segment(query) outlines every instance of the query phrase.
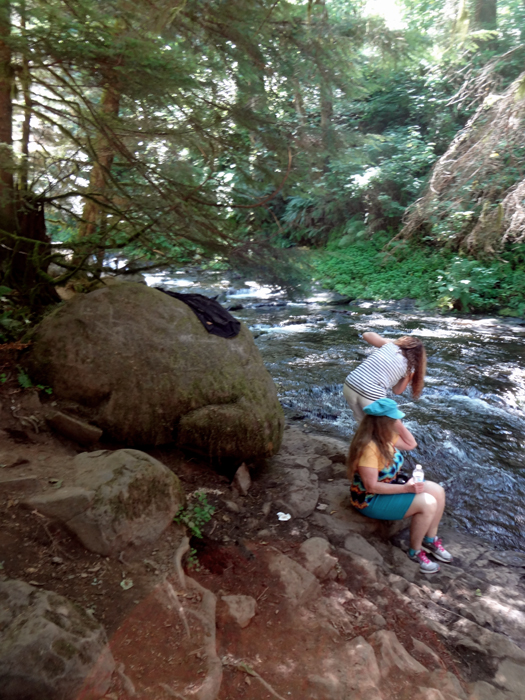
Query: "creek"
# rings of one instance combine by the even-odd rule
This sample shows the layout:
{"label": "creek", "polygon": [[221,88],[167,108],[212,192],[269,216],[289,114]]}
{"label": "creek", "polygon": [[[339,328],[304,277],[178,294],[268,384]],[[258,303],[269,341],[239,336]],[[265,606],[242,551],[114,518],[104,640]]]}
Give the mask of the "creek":
{"label": "creek", "polygon": [[268,288],[228,273],[208,273],[183,271],[170,274],[165,272],[146,276],[149,286],[161,285],[176,291],[219,295],[219,301],[251,329],[267,367],[275,382],[287,418],[311,430],[350,440],[356,425],[342,394],[343,378],[373,350],[359,337],[363,332],[372,330],[390,338],[413,334],[422,339],[427,349],[428,365],[425,388],[418,402],[412,401],[409,391],[395,399],[406,416],[404,421],[418,442],[418,448],[405,457],[406,472],[418,461],[423,465],[426,477],[442,484],[447,492],[446,522],[454,528],[480,537],[498,548],[525,551],[525,460],[522,452],[525,439],[525,326],[520,320],[495,317],[458,317],[419,310],[411,300],[392,302],[365,302],[337,305],[333,294],[319,289],[308,298],[293,301],[283,289]]}

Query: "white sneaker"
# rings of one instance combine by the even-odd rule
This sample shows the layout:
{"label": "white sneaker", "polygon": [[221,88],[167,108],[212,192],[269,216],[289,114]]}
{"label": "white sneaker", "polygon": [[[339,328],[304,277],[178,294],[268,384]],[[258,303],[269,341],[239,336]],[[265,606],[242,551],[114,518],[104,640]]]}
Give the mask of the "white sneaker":
{"label": "white sneaker", "polygon": [[422,546],[425,551],[430,553],[438,560],[449,564],[452,560],[452,556],[442,545],[442,539],[435,538],[433,542],[426,542],[424,539]]}
{"label": "white sneaker", "polygon": [[436,573],[441,569],[438,563],[430,560],[422,550],[418,550],[412,555],[408,552],[408,557],[415,562],[419,563],[421,572],[429,574]]}

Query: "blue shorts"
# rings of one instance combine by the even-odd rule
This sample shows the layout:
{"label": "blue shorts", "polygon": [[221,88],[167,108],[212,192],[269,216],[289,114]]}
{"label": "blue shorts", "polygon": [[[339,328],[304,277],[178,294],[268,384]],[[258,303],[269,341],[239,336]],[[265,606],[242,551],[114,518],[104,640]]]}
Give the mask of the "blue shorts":
{"label": "blue shorts", "polygon": [[400,494],[377,494],[370,501],[368,506],[358,510],[361,514],[374,519],[385,520],[402,520],[413,501],[416,493],[402,493]]}

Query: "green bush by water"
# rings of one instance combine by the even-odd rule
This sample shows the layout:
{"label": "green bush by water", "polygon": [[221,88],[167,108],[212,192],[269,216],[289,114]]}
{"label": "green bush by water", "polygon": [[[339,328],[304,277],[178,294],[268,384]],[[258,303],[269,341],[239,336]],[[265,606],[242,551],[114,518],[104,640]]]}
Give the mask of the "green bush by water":
{"label": "green bush by water", "polygon": [[387,300],[408,297],[429,305],[448,310],[453,309],[464,312],[496,312],[505,315],[521,316],[525,314],[525,248],[519,245],[505,252],[499,260],[485,262],[437,249],[420,246],[404,241],[389,243],[390,234],[378,233],[373,238],[350,241],[332,240],[325,250],[313,253],[313,265],[316,272],[316,278],[324,286],[354,299]]}

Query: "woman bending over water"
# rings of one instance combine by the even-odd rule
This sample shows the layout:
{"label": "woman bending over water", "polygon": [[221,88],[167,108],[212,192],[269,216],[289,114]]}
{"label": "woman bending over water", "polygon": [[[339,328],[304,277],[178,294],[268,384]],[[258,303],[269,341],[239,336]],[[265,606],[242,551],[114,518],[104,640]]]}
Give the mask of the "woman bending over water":
{"label": "woman bending over water", "polygon": [[415,482],[412,478],[405,484],[393,483],[403,462],[403,458],[399,450],[412,450],[418,445],[412,435],[400,422],[404,415],[392,399],[382,398],[364,407],[364,416],[350,445],[347,464],[348,474],[351,484],[351,505],[367,517],[384,520],[400,520],[411,515],[409,558],[419,563],[421,573],[434,573],[440,570],[440,565],[426,556],[425,551],[430,553],[441,562],[451,562],[452,556],[446,551],[436,533],[443,514],[445,503],[445,492],[441,486],[431,481]]}
{"label": "woman bending over water", "polygon": [[346,377],[343,389],[343,393],[356,419],[360,421],[364,417],[363,408],[376,400],[386,397],[390,389],[396,394],[402,394],[410,384],[413,398],[418,399],[423,388],[426,371],[426,353],[423,343],[418,338],[411,336],[404,336],[394,341],[388,340],[373,332],[364,332],[363,339],[368,343],[378,349]]}

